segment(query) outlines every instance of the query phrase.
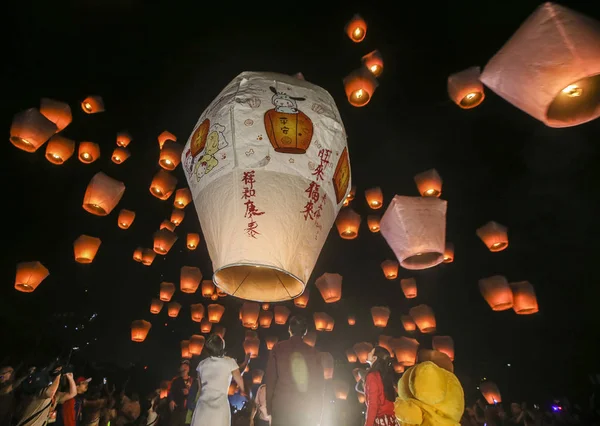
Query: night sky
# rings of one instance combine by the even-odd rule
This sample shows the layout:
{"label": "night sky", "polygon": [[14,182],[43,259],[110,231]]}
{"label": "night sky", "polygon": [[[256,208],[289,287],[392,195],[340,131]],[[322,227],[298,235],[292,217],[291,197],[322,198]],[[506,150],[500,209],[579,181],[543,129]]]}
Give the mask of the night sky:
{"label": "night sky", "polygon": [[[14,361],[41,362],[74,346],[82,347],[77,359],[148,367],[146,380],[154,385],[174,375],[180,354],[179,342],[200,330],[189,316],[189,304],[211,301],[177,291],[173,299],[184,305],[178,319],[168,319],[165,308],[157,317],[149,313],[150,298],[157,297],[160,281],[178,282],[181,265],[199,266],[207,280],[213,271],[204,242],[192,253],[185,248],[185,234],[201,231],[193,205],[188,206],[174,248],[147,268],[131,258],[136,246],[151,247],[152,235],[172,211],[172,200],[160,201],[147,190],[158,167],[158,134],[167,129],[185,143],[201,113],[233,77],[244,71],[302,72],[307,80],[327,89],[335,99],[346,127],[356,198],[351,205],[363,218],[359,238],[343,241],[333,227],[308,284],[312,290],[308,309],[289,308],[312,319],[312,311],[326,311],[336,319],[334,333],[319,333],[317,346],[340,360],[335,376],[352,380],[344,350],[360,340],[376,341],[378,334],[405,336],[399,316],[423,302],[435,309],[439,335],[452,335],[456,348],[456,371],[469,399],[477,395],[476,386],[483,377],[496,381],[509,398],[530,401],[586,391],[587,375],[598,370],[599,325],[597,271],[598,257],[597,190],[600,179],[599,121],[564,129],[550,129],[486,89],[486,100],[475,110],[461,110],[446,96],[447,75],[475,65],[483,66],[541,2],[423,2],[393,7],[346,2],[325,10],[309,3],[245,3],[226,9],[200,2],[108,2],[87,0],[69,3],[36,1],[14,5],[6,12],[2,102],[4,217],[0,296],[1,352]],[[395,194],[418,196],[413,175],[435,167],[444,180],[442,199],[448,200],[447,239],[455,244],[455,262],[416,272],[401,270],[397,281],[385,280],[379,263],[394,256],[381,234],[367,231],[365,189],[380,185],[387,204]],[[99,160],[87,166],[74,156],[59,167],[44,159],[45,146],[33,154],[16,149],[7,139],[13,114],[38,105],[42,96],[70,103],[74,122],[63,132],[69,139],[97,141],[103,151]],[[540,312],[529,316],[492,311],[479,293],[478,280],[498,273],[513,281],[529,280],[536,288]],[[386,66],[371,102],[365,108],[353,108],[346,100],[341,79],[361,65],[360,58],[376,48],[381,52]],[[81,208],[86,185],[98,170],[124,182],[127,188],[121,202],[108,217],[93,216]],[[40,260],[51,274],[32,295],[13,290],[16,262]],[[238,319],[240,300],[229,296],[219,300],[227,307],[223,321],[229,353],[242,360],[243,329]],[[508,226],[510,245],[504,252],[490,253],[474,232],[491,219]],[[313,283],[323,272],[343,274],[343,300],[326,306]],[[73,242],[81,233],[101,238],[102,244],[94,263],[84,266],[73,261]],[[366,40],[353,44],[342,30],[354,13],[360,13],[369,25]],[[119,166],[110,161],[117,131],[131,132],[130,158]],[[143,345],[130,342],[130,322],[136,319],[149,319],[154,326]],[[370,307],[387,304],[392,311],[388,327],[381,332],[372,325]],[[102,95],[107,112],[87,116],[78,105],[87,95]],[[600,5],[590,1],[567,1],[560,3],[600,20]],[[399,279],[413,276],[418,281],[418,299],[405,299],[400,288]],[[119,230],[116,217],[122,207],[138,213],[130,230]],[[274,325],[258,334],[285,337],[287,327]],[[255,367],[264,367],[268,352],[263,345]],[[431,336],[416,333],[422,347],[431,347]],[[187,186],[183,171],[177,167],[178,188]],[[349,313],[357,315],[357,325],[351,329],[345,320]]]}

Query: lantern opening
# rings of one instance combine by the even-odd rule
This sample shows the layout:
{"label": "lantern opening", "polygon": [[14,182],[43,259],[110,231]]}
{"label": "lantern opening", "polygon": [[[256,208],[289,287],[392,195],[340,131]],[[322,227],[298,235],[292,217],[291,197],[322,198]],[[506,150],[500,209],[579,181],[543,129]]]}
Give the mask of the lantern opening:
{"label": "lantern opening", "polygon": [[496,242],[490,246],[490,250],[493,251],[501,251],[507,247],[509,243],[505,242]]}
{"label": "lantern opening", "polygon": [[369,101],[370,97],[369,93],[361,88],[360,89],[353,91],[350,95],[352,105],[353,104],[360,106],[366,105]]}
{"label": "lantern opening", "polygon": [[84,204],[84,209],[94,214],[100,215],[102,216],[107,215],[107,212],[100,206],[96,204]]}
{"label": "lantern opening", "polygon": [[83,105],[82,105],[85,110],[91,112],[92,110],[92,105],[88,102],[83,102]]}
{"label": "lantern opening", "polygon": [[21,138],[17,136],[11,136],[10,139],[11,143],[17,147],[27,152],[33,152],[36,150],[32,143],[27,140],[28,139]]}
{"label": "lantern opening", "polygon": [[153,194],[154,192],[157,196],[162,197],[164,196],[163,192],[157,187],[153,187],[151,188],[153,192]]}
{"label": "lantern opening", "polygon": [[306,285],[301,279],[282,269],[270,265],[250,264],[231,264],[222,267],[215,271],[213,279],[214,283],[221,289],[228,294],[247,300],[263,302],[274,302],[288,300],[296,297],[302,294]]}
{"label": "lantern opening", "polygon": [[436,197],[440,195],[440,192],[437,190],[433,188],[429,188],[431,189],[427,189],[424,194],[426,196],[432,196]]}
{"label": "lantern opening", "polygon": [[92,263],[92,260],[94,260],[87,257],[76,257],[75,259],[77,263],[87,264]]}
{"label": "lantern opening", "polygon": [[380,75],[379,74],[380,67],[379,66],[375,64],[370,67],[371,72],[376,76]]}
{"label": "lantern opening", "polygon": [[547,118],[551,123],[569,123],[573,121],[588,121],[594,119],[600,112],[600,74],[588,77],[568,85],[558,93],[548,108],[547,113]]}
{"label": "lantern opening", "polygon": [[423,269],[435,266],[443,261],[443,253],[437,252],[426,252],[424,253],[418,253],[403,260],[401,263],[402,266],[407,269]]}
{"label": "lantern opening", "polygon": [[354,40],[360,41],[363,35],[363,31],[362,28],[358,27],[356,28],[355,28],[352,34]]}
{"label": "lantern opening", "polygon": [[472,108],[479,105],[482,101],[484,96],[482,92],[470,92],[460,100],[460,106],[464,108]]}
{"label": "lantern opening", "polygon": [[90,155],[89,153],[85,152],[83,152],[80,156],[81,159],[85,160],[89,160],[91,156]]}
{"label": "lantern opening", "polygon": [[19,283],[15,285],[15,287],[18,291],[25,292],[29,293],[34,291],[34,287],[28,284],[23,283]]}

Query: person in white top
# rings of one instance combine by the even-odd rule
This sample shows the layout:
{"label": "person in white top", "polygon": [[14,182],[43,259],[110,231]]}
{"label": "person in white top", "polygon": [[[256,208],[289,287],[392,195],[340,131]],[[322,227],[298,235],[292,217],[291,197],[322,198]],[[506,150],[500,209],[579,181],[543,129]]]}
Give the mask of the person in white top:
{"label": "person in white top", "polygon": [[266,384],[261,384],[256,393],[255,401],[256,407],[256,414],[254,418],[254,426],[271,426],[271,416],[268,414],[266,404]]}
{"label": "person in white top", "polygon": [[206,340],[203,351],[208,356],[197,366],[198,378],[200,385],[200,394],[192,417],[191,426],[231,426],[231,414],[228,396],[229,386],[233,377],[241,392],[244,392],[244,383],[236,360],[224,355],[225,351],[225,342],[219,335],[213,334]]}

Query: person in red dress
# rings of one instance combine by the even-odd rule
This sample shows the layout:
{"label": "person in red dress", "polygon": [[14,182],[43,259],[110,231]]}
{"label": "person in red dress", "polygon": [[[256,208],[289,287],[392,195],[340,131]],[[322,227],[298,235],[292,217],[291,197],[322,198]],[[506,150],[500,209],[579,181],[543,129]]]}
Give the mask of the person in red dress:
{"label": "person in red dress", "polygon": [[396,398],[396,392],[394,387],[395,375],[389,351],[383,347],[377,346],[368,354],[367,362],[370,366],[365,381],[365,401],[367,408],[366,415],[365,426],[399,426],[399,423],[395,416],[394,409],[394,402]]}

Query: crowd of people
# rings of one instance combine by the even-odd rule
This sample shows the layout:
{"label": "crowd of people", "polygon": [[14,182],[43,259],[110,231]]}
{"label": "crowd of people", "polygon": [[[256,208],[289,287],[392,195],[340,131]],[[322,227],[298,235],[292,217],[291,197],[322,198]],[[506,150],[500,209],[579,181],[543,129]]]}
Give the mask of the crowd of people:
{"label": "crowd of people", "polygon": [[[307,332],[307,321],[300,317],[291,317],[289,324],[290,339],[277,343],[270,353],[263,384],[253,384],[250,375],[243,374],[251,359],[248,355],[241,364],[226,355],[224,340],[216,333],[207,338],[195,376],[191,375],[189,361],[183,359],[177,376],[141,400],[136,392],[129,393],[126,381],[119,393],[105,381],[92,384],[90,378],[73,376],[70,366],[51,365],[39,370],[32,368],[18,377],[11,366],[0,366],[0,426],[233,426],[343,426],[357,424],[339,413],[326,413],[332,409],[326,402],[326,386],[319,353],[301,339]],[[355,391],[364,394],[366,409],[360,424],[366,426],[400,426],[393,408],[397,396],[396,379],[391,356],[387,349],[377,346],[368,355],[369,369],[360,371]],[[512,403],[508,412],[500,404],[488,405],[481,398],[472,406],[466,407],[461,426],[560,426],[585,424],[567,404],[554,404],[548,412],[524,404]],[[228,393],[232,380],[244,402],[241,408],[234,408],[230,402]]]}

